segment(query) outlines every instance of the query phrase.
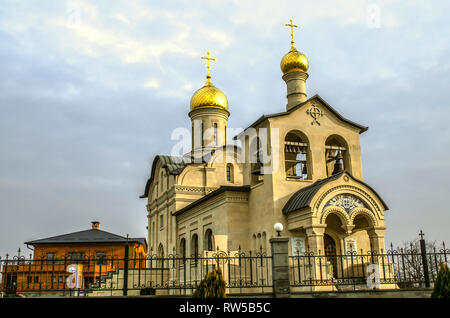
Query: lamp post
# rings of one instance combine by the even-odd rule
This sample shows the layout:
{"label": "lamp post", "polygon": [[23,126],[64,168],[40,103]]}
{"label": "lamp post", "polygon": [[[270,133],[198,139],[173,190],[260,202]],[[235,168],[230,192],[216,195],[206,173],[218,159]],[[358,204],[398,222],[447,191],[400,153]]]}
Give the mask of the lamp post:
{"label": "lamp post", "polygon": [[283,225],[279,223],[274,224],[274,228],[277,233],[277,236],[270,239],[271,246],[272,262],[272,275],[274,295],[276,298],[281,297],[289,297],[290,293],[289,270],[288,246],[289,238],[287,237],[281,237],[281,233],[283,230]]}
{"label": "lamp post", "polygon": [[278,235],[276,236],[281,237],[281,231],[283,231],[283,225],[280,223],[276,223],[274,226],[274,228]]}

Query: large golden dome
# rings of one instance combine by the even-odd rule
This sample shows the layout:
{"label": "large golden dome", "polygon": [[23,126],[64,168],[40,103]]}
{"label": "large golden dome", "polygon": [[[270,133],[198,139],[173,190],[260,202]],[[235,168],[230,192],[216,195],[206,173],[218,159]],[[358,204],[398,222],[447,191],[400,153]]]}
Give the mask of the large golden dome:
{"label": "large golden dome", "polygon": [[193,95],[190,102],[190,107],[191,111],[196,109],[203,108],[216,108],[221,109],[228,110],[228,102],[226,97],[224,93],[213,85],[208,76],[207,80],[204,86],[196,91]]}
{"label": "large golden dome", "polygon": [[282,69],[283,74],[285,74],[297,71],[305,72],[306,73],[308,69],[308,61],[305,55],[298,51],[297,50],[293,44],[291,48],[291,49],[282,59],[280,65],[281,71]]}

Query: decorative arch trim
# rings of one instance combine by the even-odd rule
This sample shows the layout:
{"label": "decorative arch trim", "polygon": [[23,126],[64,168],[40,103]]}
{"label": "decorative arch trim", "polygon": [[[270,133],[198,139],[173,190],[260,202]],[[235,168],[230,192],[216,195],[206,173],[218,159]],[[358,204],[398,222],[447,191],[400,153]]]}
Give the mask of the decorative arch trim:
{"label": "decorative arch trim", "polygon": [[370,204],[366,205],[373,207],[376,212],[380,215],[382,215],[382,210],[378,204],[369,193],[358,187],[350,185],[339,185],[328,190],[323,193],[316,201],[313,205],[313,210],[317,216],[319,208],[323,202],[329,198],[331,199],[330,194],[336,191],[336,194],[341,193],[347,190],[351,193],[355,193],[364,201]]}
{"label": "decorative arch trim", "polygon": [[343,225],[347,225],[351,223],[352,222],[349,216],[344,209],[341,208],[336,206],[331,206],[326,208],[323,212],[321,216],[320,222],[321,224],[325,224],[326,219],[330,214],[334,214],[339,217]]}
{"label": "decorative arch trim", "polygon": [[378,226],[378,222],[376,218],[370,210],[365,208],[355,208],[354,211],[353,209],[349,215],[350,220],[353,225],[355,220],[356,216],[361,215],[367,216],[371,221],[373,226],[375,227]]}

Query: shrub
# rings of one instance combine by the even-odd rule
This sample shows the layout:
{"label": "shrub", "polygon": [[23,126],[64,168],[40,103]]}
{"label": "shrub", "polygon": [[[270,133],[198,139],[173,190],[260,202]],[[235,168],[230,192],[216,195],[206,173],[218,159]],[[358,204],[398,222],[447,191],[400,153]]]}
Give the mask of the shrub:
{"label": "shrub", "polygon": [[433,292],[431,297],[434,298],[450,298],[450,271],[446,264],[442,263],[440,265],[440,269],[437,276],[435,283]]}
{"label": "shrub", "polygon": [[222,273],[220,268],[217,268],[207,274],[203,280],[199,284],[196,290],[193,295],[194,298],[226,298],[225,287],[226,284],[223,278]]}

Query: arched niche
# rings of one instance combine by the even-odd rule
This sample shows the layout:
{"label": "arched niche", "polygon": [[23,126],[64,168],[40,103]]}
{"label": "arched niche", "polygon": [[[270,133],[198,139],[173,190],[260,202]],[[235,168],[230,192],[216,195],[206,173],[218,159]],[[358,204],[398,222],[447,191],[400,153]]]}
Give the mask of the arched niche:
{"label": "arched niche", "polygon": [[286,135],[284,141],[284,150],[285,172],[287,178],[302,179],[311,179],[312,174],[311,155],[309,141],[306,135],[298,130],[290,130]]}
{"label": "arched niche", "polygon": [[352,173],[351,165],[351,161],[349,149],[348,144],[344,138],[339,135],[333,134],[326,139],[325,146],[325,156],[326,168],[327,176],[330,176],[341,171],[342,170],[346,170]]}

